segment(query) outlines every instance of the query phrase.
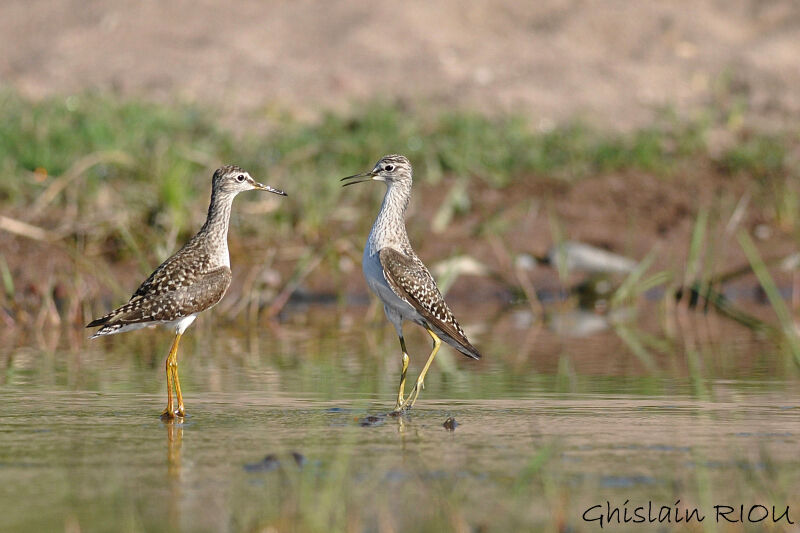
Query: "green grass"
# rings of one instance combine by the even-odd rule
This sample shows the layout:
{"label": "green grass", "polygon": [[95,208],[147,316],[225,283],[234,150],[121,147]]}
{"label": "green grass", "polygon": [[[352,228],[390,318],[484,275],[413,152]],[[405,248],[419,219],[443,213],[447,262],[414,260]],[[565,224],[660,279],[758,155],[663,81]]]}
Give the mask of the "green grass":
{"label": "green grass", "polygon": [[737,237],[752,267],[753,271],[757,277],[780,323],[785,341],[796,362],[800,365],[800,341],[792,314],[782,296],[778,287],[770,274],[753,241],[745,232],[740,232]]}
{"label": "green grass", "polygon": [[[668,117],[653,126],[626,134],[610,133],[572,122],[541,133],[520,117],[489,117],[467,112],[428,113],[424,111],[408,112],[395,105],[370,103],[351,115],[326,114],[314,123],[297,122],[288,117],[268,118],[269,132],[251,136],[245,129],[224,129],[211,110],[185,105],[168,106],[120,99],[107,95],[85,94],[32,102],[6,91],[0,98],[0,207],[20,208],[34,203],[50,184],[44,176],[63,176],[71,170],[80,172],[80,196],[75,200],[80,210],[92,210],[108,187],[125,200],[116,207],[144,216],[150,227],[170,231],[173,224],[185,236],[190,215],[206,198],[210,168],[222,162],[237,162],[268,182],[276,182],[295,194],[290,205],[270,215],[285,234],[299,230],[302,237],[323,235],[332,211],[340,199],[338,177],[365,169],[386,152],[406,153],[415,164],[417,180],[435,187],[445,175],[492,188],[502,188],[532,178],[569,184],[602,173],[638,171],[669,175],[683,170],[690,161],[709,157],[704,140],[708,125],[703,121],[681,122]],[[725,172],[753,174],[777,202],[787,187],[782,181],[787,165],[785,138],[747,137],[726,152],[718,163]],[[52,200],[56,206],[69,203],[69,187]],[[98,160],[87,169],[75,167],[83,158],[95,156]]]}
{"label": "green grass", "polygon": [[249,136],[247,132],[222,129],[210,111],[184,105],[164,106],[90,94],[30,103],[11,93],[4,93],[0,101],[0,152],[4,164],[0,176],[0,199],[4,202],[32,201],[43,186],[35,180],[19,179],[22,172],[39,170],[56,177],[68,171],[82,156],[111,150],[129,155],[132,163],[122,168],[101,164],[87,175],[86,186],[91,194],[101,181],[123,180],[135,187],[165,181],[157,188],[159,201],[168,205],[181,205],[175,184],[219,161],[235,160],[261,174],[272,173],[317,184],[368,165],[388,150],[410,155],[424,180],[435,185],[445,174],[480,180],[493,187],[502,187],[531,175],[571,181],[594,173],[631,169],[661,171],[670,167],[675,160],[702,150],[702,136],[697,133],[696,126],[652,128],[627,135],[608,135],[576,123],[539,134],[520,118],[490,118],[467,112],[411,115],[396,106],[373,103],[352,116],[328,114],[312,125],[282,118],[263,136]]}
{"label": "green grass", "polygon": [[[222,163],[238,163],[264,182],[286,189],[290,196],[271,207],[259,205],[246,214],[235,208],[236,238],[251,244],[250,263],[281,270],[299,284],[316,269],[330,273],[338,287],[343,277],[342,265],[360,254],[350,235],[365,233],[375,209],[353,209],[378,195],[374,187],[351,188],[345,201],[338,178],[367,169],[386,152],[404,152],[414,162],[417,204],[437,197],[435,211],[424,215],[436,234],[442,235],[472,213],[479,211],[484,222],[472,231],[484,240],[514,231],[517,191],[536,182],[560,191],[600,176],[627,173],[658,176],[667,191],[674,178],[715,173],[716,180],[749,178],[754,210],[785,233],[800,235],[798,195],[797,135],[786,133],[757,134],[739,125],[730,126],[733,140],[721,153],[706,144],[709,130],[729,127],[728,114],[711,110],[695,120],[680,120],[665,112],[653,125],[624,134],[569,122],[541,132],[520,116],[487,116],[465,111],[438,111],[377,102],[368,103],[348,114],[327,113],[312,122],[301,122],[278,112],[250,119],[257,128],[223,126],[213,110],[184,104],[164,105],[93,93],[30,101],[8,91],[0,94],[0,213],[44,230],[80,267],[74,286],[88,274],[122,294],[131,288],[114,285],[113,264],[135,264],[145,276],[156,261],[163,259],[199,227],[206,212],[211,170]],[[633,300],[645,290],[671,279],[706,280],[715,261],[701,261],[703,254],[715,256],[712,228],[706,228],[709,206],[691,205],[692,213],[699,213],[695,233],[685,246],[691,252],[685,265],[647,277],[640,271],[616,300]],[[3,296],[11,299],[9,288],[26,285],[25,269],[5,253],[2,271]],[[503,208],[486,214],[482,194],[489,189],[509,197]],[[261,292],[260,275],[254,271],[250,283]],[[290,252],[272,255],[279,242]],[[428,235],[413,235],[420,248]],[[509,257],[528,250],[506,250]],[[259,298],[270,300],[269,286]]]}

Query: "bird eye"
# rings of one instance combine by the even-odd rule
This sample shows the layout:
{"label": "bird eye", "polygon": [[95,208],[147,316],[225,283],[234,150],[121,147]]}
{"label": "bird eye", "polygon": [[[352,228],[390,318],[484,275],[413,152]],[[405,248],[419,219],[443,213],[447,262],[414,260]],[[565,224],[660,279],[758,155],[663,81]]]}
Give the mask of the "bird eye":
{"label": "bird eye", "polygon": [[236,178],[238,182],[243,182],[245,179],[245,175],[241,174],[239,174]]}
{"label": "bird eye", "polygon": [[391,164],[388,164],[384,166],[384,170],[389,172],[393,171],[395,167]]}

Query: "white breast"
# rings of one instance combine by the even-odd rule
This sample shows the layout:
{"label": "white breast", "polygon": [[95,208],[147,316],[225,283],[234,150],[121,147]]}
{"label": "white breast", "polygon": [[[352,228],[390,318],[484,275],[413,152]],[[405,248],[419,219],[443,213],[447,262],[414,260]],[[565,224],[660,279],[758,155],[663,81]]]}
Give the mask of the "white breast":
{"label": "white breast", "polygon": [[370,248],[367,244],[362,259],[362,268],[367,284],[370,289],[381,301],[387,309],[390,309],[399,315],[405,320],[416,320],[419,316],[417,311],[409,304],[397,296],[388,284],[384,276],[378,253],[370,254]]}

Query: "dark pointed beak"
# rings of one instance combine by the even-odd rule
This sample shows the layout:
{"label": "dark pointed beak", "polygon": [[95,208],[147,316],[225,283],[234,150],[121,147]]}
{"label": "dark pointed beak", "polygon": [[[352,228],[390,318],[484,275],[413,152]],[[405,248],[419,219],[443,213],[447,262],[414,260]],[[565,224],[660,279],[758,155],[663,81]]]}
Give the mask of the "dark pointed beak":
{"label": "dark pointed beak", "polygon": [[343,187],[354,184],[363,182],[370,181],[375,177],[375,173],[371,171],[346,177],[342,178],[341,181],[353,180],[343,184]]}
{"label": "dark pointed beak", "polygon": [[284,196],[288,196],[284,191],[274,188],[273,187],[256,182],[253,183],[257,190],[262,190],[270,192],[279,195]]}

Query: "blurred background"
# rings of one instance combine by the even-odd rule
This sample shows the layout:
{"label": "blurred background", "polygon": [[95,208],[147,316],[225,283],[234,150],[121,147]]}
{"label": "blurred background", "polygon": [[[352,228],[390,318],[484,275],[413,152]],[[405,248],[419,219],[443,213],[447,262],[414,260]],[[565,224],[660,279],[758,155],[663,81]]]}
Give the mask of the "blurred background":
{"label": "blurred background", "polygon": [[[368,168],[384,153],[404,152],[415,164],[417,186],[409,222],[414,241],[431,264],[444,260],[455,290],[476,285],[507,302],[509,290],[528,300],[522,286],[556,290],[567,282],[568,269],[533,268],[562,241],[576,241],[639,260],[654,251],[653,263],[682,284],[725,274],[721,267],[748,267],[735,236],[740,229],[754,235],[767,258],[784,258],[796,250],[799,99],[796,30],[799,9],[793,2],[702,2],[690,9],[678,3],[541,2],[531,6],[500,2],[413,3],[398,9],[391,3],[238,2],[227,7],[211,2],[81,2],[5,2],[0,29],[8,44],[0,61],[1,105],[0,233],[5,331],[63,321],[75,326],[130,294],[136,283],[197,229],[204,219],[210,172],[221,163],[237,162],[264,181],[291,191],[291,199],[249,198],[240,200],[232,235],[237,284],[227,302],[231,317],[252,306],[278,311],[273,298],[306,292],[342,295],[364,292],[358,266],[359,250],[379,201],[375,186],[340,191],[337,178]],[[708,256],[689,258],[691,236],[698,220],[723,237]],[[483,274],[479,280],[457,281],[461,272]]]}
{"label": "blurred background", "polygon": [[[97,415],[92,393],[124,409],[106,413],[131,418],[107,437],[116,443],[161,403],[168,334],[141,332],[88,343],[85,323],[127,300],[143,279],[203,225],[213,169],[236,163],[261,181],[288,191],[288,198],[246,193],[235,201],[230,240],[234,282],[223,302],[195,324],[185,342],[181,365],[185,391],[208,412],[227,408],[237,431],[279,450],[299,445],[305,420],[267,434],[241,420],[268,415],[270,427],[284,427],[275,410],[293,413],[309,398],[337,410],[353,401],[387,403],[396,388],[396,337],[363,283],[359,259],[384,189],[374,184],[342,189],[338,178],[367,170],[385,153],[406,154],[416,169],[407,225],[413,245],[435,274],[455,313],[486,358],[474,365],[443,349],[420,402],[439,400],[437,418],[453,400],[475,418],[459,452],[478,447],[470,464],[446,463],[440,485],[427,477],[430,464],[453,456],[441,447],[397,468],[405,477],[399,490],[423,495],[411,508],[444,505],[424,518],[431,530],[494,527],[480,520],[487,501],[506,501],[510,513],[498,530],[581,525],[573,503],[634,486],[670,500],[705,502],[726,491],[795,502],[797,468],[787,469],[778,487],[760,474],[788,457],[800,431],[792,417],[758,431],[756,440],[719,447],[715,435],[737,435],[776,419],[760,411],[737,418],[741,404],[771,406],[797,391],[800,209],[800,5],[792,0],[668,2],[557,0],[530,2],[200,1],[89,2],[34,0],[0,4],[0,387],[9,416],[5,464],[30,463],[26,426],[42,415],[61,422],[68,441],[54,434],[39,459],[58,466],[40,478],[14,469],[15,479],[28,479],[31,496],[73,467],[97,488],[76,496],[68,486],[54,485],[52,514],[5,524],[36,529],[97,523],[99,505],[111,505],[130,520],[131,530],[182,529],[140,509],[158,499],[158,494],[131,495],[124,456],[108,460],[112,481],[96,482],[79,420]],[[303,528],[318,531],[331,515],[342,530],[394,530],[407,524],[388,493],[373,510],[356,507],[365,490],[347,485],[360,475],[346,468],[321,489],[322,505],[290,482],[276,508],[242,509],[211,484],[204,485],[192,525],[204,524],[203,501],[225,516],[248,516],[230,530],[297,524],[293,509],[309,510]],[[620,396],[618,430],[585,456],[599,471],[554,459],[594,445],[604,426],[593,410]],[[194,456],[193,462],[212,461],[236,480],[225,491],[249,494],[252,479],[237,479],[254,443],[223,456]],[[679,431],[710,406],[724,410],[719,427],[688,437]],[[494,495],[485,501],[454,488],[471,467],[492,473],[467,480]],[[417,371],[428,343],[423,331],[408,330],[413,369]],[[646,466],[613,453],[616,445],[646,451]],[[516,443],[499,462],[492,445],[511,435]],[[302,450],[325,467],[339,460],[312,448]],[[345,431],[343,456],[364,452]],[[332,509],[339,493],[353,506],[341,516]],[[639,417],[642,403],[663,407],[665,413]],[[553,424],[526,425],[541,404],[537,417],[553,416]],[[30,394],[54,393],[57,401],[32,402]],[[718,464],[706,462],[704,452],[728,454]],[[175,475],[175,448],[169,447],[168,462]],[[688,409],[672,419],[674,401]]]}
{"label": "blurred background", "polygon": [[263,120],[264,108],[278,108],[309,119],[329,110],[352,111],[352,104],[365,100],[428,102],[444,107],[526,115],[534,127],[547,128],[579,116],[618,130],[648,126],[665,106],[682,114],[706,110],[727,93],[755,117],[789,125],[800,110],[800,97],[792,90],[800,81],[796,63],[797,6],[793,2],[769,1],[698,2],[690,8],[678,2],[639,3],[547,0],[530,6],[498,1],[410,3],[399,9],[391,2],[336,1],[327,3],[239,1],[227,7],[214,2],[80,2],[4,2],[2,29],[8,44],[0,66],[4,84],[34,98],[96,90],[168,103],[194,102],[222,108],[230,125],[241,119]]}

